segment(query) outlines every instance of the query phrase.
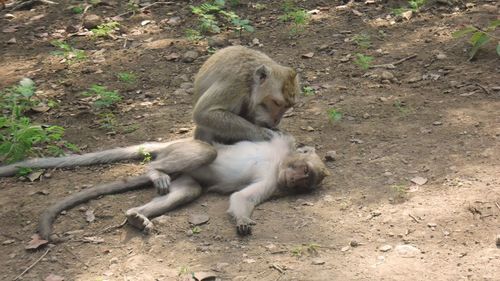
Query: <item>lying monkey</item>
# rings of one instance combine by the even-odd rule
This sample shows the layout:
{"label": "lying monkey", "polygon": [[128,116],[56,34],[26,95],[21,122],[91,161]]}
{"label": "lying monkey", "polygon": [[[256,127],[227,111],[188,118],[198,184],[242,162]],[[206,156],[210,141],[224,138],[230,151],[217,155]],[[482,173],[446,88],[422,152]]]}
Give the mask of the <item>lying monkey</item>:
{"label": "lying monkey", "polygon": [[145,205],[130,209],[126,213],[128,223],[148,233],[153,229],[153,223],[148,219],[161,215],[178,206],[194,200],[200,196],[203,188],[213,192],[231,193],[228,212],[235,220],[237,233],[241,235],[251,234],[251,225],[256,224],[250,218],[255,206],[270,198],[277,190],[290,191],[305,191],[315,189],[329,172],[312,147],[295,148],[293,137],[276,133],[270,141],[252,142],[244,141],[231,145],[216,144],[212,146],[204,142],[191,139],[185,139],[164,143],[148,143],[129,147],[112,149],[99,152],[55,158],[38,158],[0,167],[0,176],[11,176],[22,167],[37,168],[71,167],[101,163],[108,163],[128,159],[139,159],[146,152],[151,153],[156,159],[148,165],[146,174],[129,178],[125,180],[99,185],[68,196],[50,207],[41,215],[38,230],[42,239],[49,240],[52,230],[52,223],[61,211],[106,194],[113,194],[137,189],[153,183],[160,195]]}

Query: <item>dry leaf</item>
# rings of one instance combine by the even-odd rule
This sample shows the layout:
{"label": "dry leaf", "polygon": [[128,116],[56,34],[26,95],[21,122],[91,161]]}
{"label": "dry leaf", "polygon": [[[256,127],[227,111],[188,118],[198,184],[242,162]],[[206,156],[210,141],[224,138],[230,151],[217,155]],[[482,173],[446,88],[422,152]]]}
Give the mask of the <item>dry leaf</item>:
{"label": "dry leaf", "polygon": [[31,236],[32,239],[25,248],[25,249],[32,250],[39,248],[39,247],[47,244],[48,242],[47,240],[43,240],[39,235],[40,234],[33,234],[35,235]]}
{"label": "dry leaf", "polygon": [[302,58],[312,58],[314,56],[314,52],[310,52],[308,53],[302,54]]}

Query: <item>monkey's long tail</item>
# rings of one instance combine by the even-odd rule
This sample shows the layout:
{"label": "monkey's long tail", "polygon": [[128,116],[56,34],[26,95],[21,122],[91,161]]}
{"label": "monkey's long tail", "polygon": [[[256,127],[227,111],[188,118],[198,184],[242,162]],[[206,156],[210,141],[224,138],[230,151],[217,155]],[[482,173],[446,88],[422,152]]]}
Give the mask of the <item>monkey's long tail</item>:
{"label": "monkey's long tail", "polygon": [[127,147],[122,147],[79,155],[72,155],[60,157],[35,158],[0,167],[0,177],[12,176],[15,175],[20,168],[49,168],[72,167],[91,165],[96,164],[111,163],[124,160],[140,159],[145,157],[148,152],[154,156],[158,151],[172,144],[174,142],[151,142]]}
{"label": "monkey's long tail", "polygon": [[81,191],[71,195],[54,204],[44,211],[40,217],[39,222],[38,231],[41,238],[49,241],[51,240],[52,224],[61,211],[74,207],[80,204],[103,195],[114,194],[121,193],[138,189],[147,185],[151,182],[148,176],[135,176],[137,177],[132,177],[122,180],[95,186]]}

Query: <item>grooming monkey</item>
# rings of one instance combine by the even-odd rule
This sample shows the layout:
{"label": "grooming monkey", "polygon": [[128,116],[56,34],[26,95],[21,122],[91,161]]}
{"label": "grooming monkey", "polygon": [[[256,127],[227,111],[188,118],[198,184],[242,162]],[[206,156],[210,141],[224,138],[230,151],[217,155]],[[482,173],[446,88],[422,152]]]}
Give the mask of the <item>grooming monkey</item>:
{"label": "grooming monkey", "polygon": [[52,223],[61,211],[106,194],[113,194],[138,189],[153,184],[160,195],[145,205],[129,209],[126,213],[128,223],[148,233],[153,229],[153,223],[148,219],[161,215],[178,206],[194,200],[201,195],[203,189],[223,193],[231,193],[228,212],[235,221],[237,233],[241,235],[251,234],[251,225],[256,224],[251,219],[251,215],[256,205],[260,204],[279,191],[288,192],[301,192],[315,189],[329,172],[312,147],[295,148],[294,139],[290,136],[275,133],[271,140],[256,142],[243,141],[232,145],[214,143],[213,146],[197,140],[185,139],[164,143],[151,143],[85,154],[54,158],[38,158],[0,167],[0,176],[12,176],[20,167],[40,168],[71,167],[101,163],[108,163],[128,159],[139,159],[147,151],[156,158],[149,164],[146,174],[89,188],[71,195],[52,205],[41,215],[38,230],[41,237],[47,240],[51,239]]}
{"label": "grooming monkey", "polygon": [[277,127],[285,112],[294,105],[296,96],[300,93],[298,74],[291,68],[280,65],[261,52],[241,46],[232,46],[220,50],[211,56],[202,66],[196,76],[194,84],[195,99],[196,101],[193,112],[193,119],[196,125],[193,138],[211,143],[216,142],[228,144],[243,140],[256,141],[269,140],[273,135],[271,130]]}

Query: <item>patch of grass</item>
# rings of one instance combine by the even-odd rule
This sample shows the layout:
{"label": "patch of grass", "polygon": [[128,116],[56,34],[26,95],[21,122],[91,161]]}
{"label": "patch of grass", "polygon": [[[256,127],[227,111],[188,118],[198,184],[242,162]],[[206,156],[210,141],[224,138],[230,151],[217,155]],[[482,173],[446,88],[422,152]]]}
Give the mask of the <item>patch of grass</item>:
{"label": "patch of grass", "polygon": [[362,33],[354,36],[352,39],[360,48],[366,49],[370,47],[371,47],[371,39],[370,35],[363,33]]}
{"label": "patch of grass", "polygon": [[404,101],[402,101],[396,100],[393,105],[395,106],[402,115],[406,115],[412,112],[412,109],[408,106],[407,105]]}
{"label": "patch of grass", "polygon": [[327,113],[330,120],[330,121],[335,122],[337,122],[341,120],[343,116],[343,115],[338,109],[332,108],[328,110]]}
{"label": "patch of grass", "polygon": [[200,227],[196,226],[195,226],[191,228],[191,230],[193,234],[197,234],[201,233],[202,229]]}
{"label": "patch of grass", "polygon": [[200,32],[200,31],[193,29],[186,29],[185,32],[185,37],[190,41],[198,41],[202,39],[203,39],[203,37]]}
{"label": "patch of grass", "polygon": [[95,97],[93,104],[94,107],[98,109],[109,108],[118,102],[122,100],[121,95],[116,91],[111,91],[107,89],[107,87],[95,84],[90,87],[88,91],[81,93],[85,96],[89,96]]}
{"label": "patch of grass", "polygon": [[145,151],[145,150],[142,146],[140,149],[139,147],[139,152],[143,158],[141,162],[141,164],[145,164],[151,162],[152,158],[152,156],[150,152]]}
{"label": "patch of grass", "polygon": [[213,1],[208,1],[197,6],[190,6],[191,10],[193,14],[197,15],[199,22],[199,30],[203,33],[221,33],[221,27],[225,25],[219,23],[221,19],[231,24],[233,29],[241,35],[241,31],[251,32],[255,31],[249,20],[245,19],[241,19],[235,12],[226,9],[224,0],[215,0]]}
{"label": "patch of grass", "polygon": [[99,128],[109,131],[115,131],[118,124],[115,113],[110,112],[102,112],[98,114],[99,119],[97,121],[99,124]]}
{"label": "patch of grass", "polygon": [[302,89],[303,95],[306,96],[312,96],[316,94],[316,92],[313,87],[308,86],[304,86]]}
{"label": "patch of grass", "polygon": [[279,19],[285,22],[290,22],[292,25],[290,29],[290,34],[295,34],[303,31],[305,26],[309,23],[310,17],[306,10],[299,8],[295,6],[294,2],[290,1],[285,1],[282,7],[283,11],[284,11],[284,15],[280,16]]}
{"label": "patch of grass", "polygon": [[134,14],[139,11],[139,7],[140,8],[138,4],[135,0],[130,0],[128,1],[126,6],[128,11],[133,13]]}
{"label": "patch of grass", "polygon": [[500,25],[500,20],[494,20],[489,23],[489,25],[484,29],[473,26],[469,26],[465,28],[452,33],[453,38],[460,38],[465,36],[469,36],[469,42],[472,47],[469,52],[469,61],[473,59],[480,48],[486,44],[493,39],[497,40],[496,52],[499,57],[500,55],[500,39],[492,34]]}
{"label": "patch of grass", "polygon": [[355,58],[354,63],[360,67],[364,70],[368,70],[371,64],[374,59],[372,56],[365,55],[360,53],[357,53]]}
{"label": "patch of grass", "polygon": [[57,156],[64,154],[63,149],[66,148],[73,150],[77,150],[76,146],[63,140],[64,128],[58,126],[40,125],[32,124],[31,119],[24,114],[39,103],[34,98],[35,87],[34,82],[30,79],[24,78],[19,85],[8,88],[0,92],[0,107],[3,115],[0,119],[0,162],[15,162],[23,159],[29,156],[42,156],[44,155]]}
{"label": "patch of grass", "polygon": [[389,186],[393,194],[394,192],[394,201],[397,202],[401,202],[407,200],[408,196],[408,189],[405,185],[401,184],[397,185],[395,185]]}
{"label": "patch of grass", "polygon": [[110,37],[111,35],[120,25],[117,21],[111,21],[97,26],[97,28],[91,29],[94,38]]}
{"label": "patch of grass", "polygon": [[406,6],[392,9],[392,13],[395,15],[400,15],[405,12],[408,11],[418,12],[422,7],[426,4],[427,0],[409,0]]}
{"label": "patch of grass", "polygon": [[130,84],[134,84],[136,82],[137,78],[135,74],[130,72],[121,72],[117,73],[117,78],[122,82]]}
{"label": "patch of grass", "polygon": [[310,243],[308,244],[302,245],[294,247],[291,251],[292,256],[299,257],[303,256],[306,252],[307,253],[311,255],[315,255],[317,254],[320,247],[320,245],[315,243]]}
{"label": "patch of grass", "polygon": [[65,57],[63,58],[70,64],[71,64],[78,61],[82,61],[86,59],[87,57],[84,51],[72,47],[72,46],[65,42],[61,40],[54,40],[50,42],[53,46],[58,48],[60,50],[52,51],[51,53],[52,55]]}

